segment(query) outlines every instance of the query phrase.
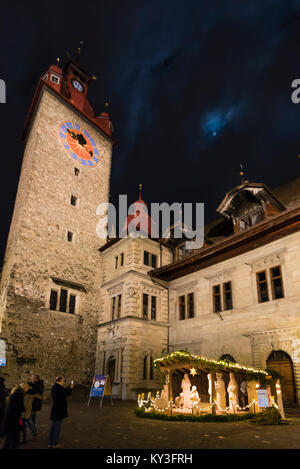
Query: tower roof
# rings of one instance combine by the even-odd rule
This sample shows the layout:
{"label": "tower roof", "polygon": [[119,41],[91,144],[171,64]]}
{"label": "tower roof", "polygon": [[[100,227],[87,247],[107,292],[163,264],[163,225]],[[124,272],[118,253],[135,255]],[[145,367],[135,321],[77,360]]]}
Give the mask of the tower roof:
{"label": "tower roof", "polygon": [[122,230],[122,234],[126,233],[130,234],[130,232],[134,231],[138,231],[142,237],[148,237],[157,238],[158,236],[156,227],[153,220],[148,213],[147,203],[142,199],[141,191],[142,193],[142,186],[140,183],[139,188],[139,198],[132,204],[131,208],[133,208],[132,213],[128,215],[125,222]]}
{"label": "tower roof", "polygon": [[87,119],[92,123],[114,142],[113,135],[113,128],[108,112],[103,112],[99,115],[96,114],[87,97],[88,89],[90,82],[96,78],[85,71],[80,64],[75,62],[70,57],[63,70],[59,64],[60,60],[58,58],[56,65],[51,65],[39,80],[26,120],[22,136],[22,140],[26,139],[27,133],[30,126],[31,120],[43,89],[46,88],[50,89],[54,92],[69,105],[77,110]]}

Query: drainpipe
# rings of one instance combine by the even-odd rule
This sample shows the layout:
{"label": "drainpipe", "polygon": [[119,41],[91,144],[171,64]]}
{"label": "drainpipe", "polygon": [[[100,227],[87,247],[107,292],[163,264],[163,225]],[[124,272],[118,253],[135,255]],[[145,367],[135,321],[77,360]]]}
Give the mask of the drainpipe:
{"label": "drainpipe", "polygon": [[[169,286],[166,285],[166,282],[163,281],[158,279],[152,279],[154,278],[150,276],[153,283],[158,285],[167,290],[168,294],[168,324],[169,322]],[[168,325],[168,337],[167,352],[169,353],[170,334],[170,328]]]}

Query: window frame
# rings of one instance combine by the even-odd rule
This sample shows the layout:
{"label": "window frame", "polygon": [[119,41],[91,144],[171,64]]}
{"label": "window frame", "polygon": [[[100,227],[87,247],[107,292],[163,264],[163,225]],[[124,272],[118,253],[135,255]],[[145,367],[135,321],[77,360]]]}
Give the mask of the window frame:
{"label": "window frame", "polygon": [[[148,251],[144,250],[143,253],[143,265],[147,265],[146,266],[154,269],[157,268],[158,264],[158,255]],[[145,260],[147,256],[148,260],[146,263]]]}
{"label": "window frame", "polygon": [[[268,269],[264,270],[261,270],[256,272],[256,283],[257,287],[258,303],[265,303],[269,301],[270,301],[269,287],[268,282]],[[264,301],[261,300],[261,296],[260,285],[262,284],[265,283],[266,287],[267,299]],[[261,274],[264,273],[265,275],[265,280],[259,280],[259,274]]]}
{"label": "window frame", "polygon": [[[218,314],[222,312],[230,311],[234,309],[233,292],[232,280],[231,279],[224,282],[218,283],[216,283],[211,286],[212,290],[212,304],[213,312],[214,314]],[[231,307],[227,309],[226,293],[230,293]],[[216,308],[216,303],[215,299],[218,297],[219,298],[220,308],[217,312]],[[230,289],[226,290],[224,286],[228,284],[230,284]],[[216,293],[215,294],[215,290],[218,286],[220,292]]]}
{"label": "window frame", "polygon": [[[272,296],[272,300],[277,300],[285,297],[285,294],[283,282],[283,278],[281,265],[275,265],[277,266],[270,267],[269,270],[270,279]],[[282,296],[277,298],[275,296],[275,291],[274,280],[277,280],[279,277],[281,285],[281,290]],[[273,276],[272,274],[272,270],[278,268],[279,268],[279,276]]]}
{"label": "window frame", "polygon": [[[74,315],[77,313],[78,309],[79,298],[79,294],[73,290],[65,287],[57,288],[51,286],[50,290],[50,294],[48,302],[48,307],[49,311],[59,312],[60,313]],[[61,294],[62,290],[67,292],[66,299],[66,311],[64,311],[60,309],[61,301]],[[51,300],[52,292],[56,292],[56,305],[55,309],[51,309]],[[74,308],[73,312],[70,312],[70,300],[71,296],[75,298],[74,307]]]}
{"label": "window frame", "polygon": [[[196,296],[194,291],[190,291],[188,292],[177,296],[178,300],[177,299],[178,305],[178,320],[180,321],[188,319],[192,319],[195,318],[196,305],[196,301],[195,300]],[[193,306],[192,311],[193,309],[193,315],[190,315],[189,304],[189,298],[192,294],[193,302]]]}

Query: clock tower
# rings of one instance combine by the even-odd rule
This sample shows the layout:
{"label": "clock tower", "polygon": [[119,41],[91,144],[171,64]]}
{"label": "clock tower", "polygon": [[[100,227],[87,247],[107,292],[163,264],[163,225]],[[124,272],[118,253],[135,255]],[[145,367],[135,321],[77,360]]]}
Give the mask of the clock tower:
{"label": "clock tower", "polygon": [[104,241],[97,237],[96,230],[98,220],[96,209],[99,204],[108,201],[112,148],[114,143],[112,125],[107,111],[97,115],[88,100],[88,88],[94,77],[85,72],[80,64],[70,59],[63,70],[58,63],[51,66],[39,81],[27,117],[23,134],[25,149],[15,205],[7,244],[0,288],[0,328],[1,372],[10,384],[29,378],[32,373],[37,373],[49,384],[58,373],[79,383],[88,383],[93,374],[100,295],[101,272],[99,250]]}

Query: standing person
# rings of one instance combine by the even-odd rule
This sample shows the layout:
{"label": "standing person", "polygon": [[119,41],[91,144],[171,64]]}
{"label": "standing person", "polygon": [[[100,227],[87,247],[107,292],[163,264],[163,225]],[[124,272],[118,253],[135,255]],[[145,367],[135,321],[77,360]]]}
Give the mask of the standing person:
{"label": "standing person", "polygon": [[[33,401],[32,406],[32,410],[30,418],[28,423],[32,431],[32,435],[35,436],[37,435],[37,412],[41,411],[42,403],[42,399],[40,398],[35,398]],[[38,394],[43,397],[44,389],[44,382],[37,374],[32,376],[32,380],[29,384],[31,388],[29,392],[29,394]]]}
{"label": "standing person", "polygon": [[18,385],[12,389],[9,403],[7,411],[5,418],[4,431],[6,438],[2,449],[17,449],[19,445],[21,427],[20,422],[21,413],[25,410],[24,403],[24,392],[22,388]]}
{"label": "standing person", "polygon": [[9,392],[4,383],[5,383],[5,379],[4,377],[0,377],[0,436],[1,438],[4,434],[4,422],[5,418],[6,402],[6,397],[8,396]]}
{"label": "standing person", "polygon": [[26,443],[27,429],[27,427],[29,427],[33,438],[35,435],[35,429],[32,424],[30,420],[30,418],[32,411],[32,407],[34,399],[42,399],[42,396],[39,394],[32,394],[30,393],[31,389],[30,388],[29,383],[23,383],[19,386],[23,389],[24,393],[24,408],[25,408],[24,412],[22,412],[21,416],[22,424],[21,428],[22,438],[23,436],[21,443]]}
{"label": "standing person", "polygon": [[67,397],[72,394],[72,391],[74,386],[72,380],[69,386],[64,387],[64,379],[62,376],[58,376],[54,385],[51,390],[52,399],[53,401],[50,418],[52,421],[49,438],[48,448],[62,448],[63,445],[58,444],[59,436],[61,428],[62,420],[68,416],[67,409]]}

